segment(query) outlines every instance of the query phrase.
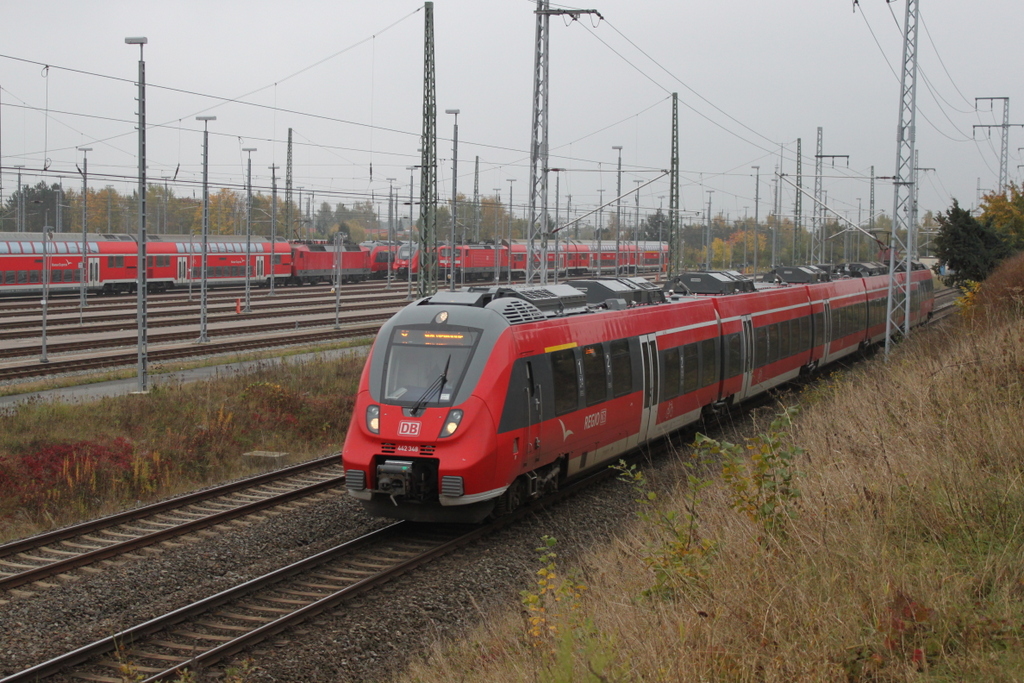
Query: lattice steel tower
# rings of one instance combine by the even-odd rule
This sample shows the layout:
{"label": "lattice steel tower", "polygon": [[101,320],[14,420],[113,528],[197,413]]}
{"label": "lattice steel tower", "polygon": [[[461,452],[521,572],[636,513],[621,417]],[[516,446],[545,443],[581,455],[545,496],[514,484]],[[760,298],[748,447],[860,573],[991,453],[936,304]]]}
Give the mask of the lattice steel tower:
{"label": "lattice steel tower", "polygon": [[[531,178],[529,190],[529,215],[527,227],[528,251],[526,279],[527,283],[532,282],[539,271],[541,284],[547,284],[547,267],[539,267],[547,262],[548,218],[547,201],[548,141],[549,45],[549,19],[551,15],[570,16],[574,21],[584,14],[594,14],[602,18],[598,10],[549,9],[549,0],[537,0],[536,19],[534,84],[532,118],[531,151]],[[535,249],[537,239],[541,241],[541,252],[538,259]]]}
{"label": "lattice steel tower", "polygon": [[674,92],[672,96],[671,157],[670,167],[669,218],[669,234],[670,248],[669,277],[681,272],[683,243],[679,222],[680,199],[679,188],[679,161],[678,106],[678,93]]}
{"label": "lattice steel tower", "polygon": [[[889,264],[890,280],[888,289],[885,352],[888,358],[895,333],[901,332],[906,337],[910,331],[910,258],[916,249],[916,227],[912,221],[912,209],[914,202],[914,166],[916,105],[917,51],[919,8],[918,0],[907,0],[905,19],[899,123],[897,133],[897,160],[894,178],[894,203],[892,219],[893,224],[889,244]],[[901,231],[905,236],[905,243],[900,238]],[[896,256],[901,248],[903,256]]]}
{"label": "lattice steel tower", "polygon": [[423,109],[422,118],[421,149],[420,218],[421,223],[418,265],[419,269],[417,287],[419,296],[424,297],[436,292],[436,217],[437,191],[436,142],[436,102],[434,40],[433,2],[427,1],[425,6]]}

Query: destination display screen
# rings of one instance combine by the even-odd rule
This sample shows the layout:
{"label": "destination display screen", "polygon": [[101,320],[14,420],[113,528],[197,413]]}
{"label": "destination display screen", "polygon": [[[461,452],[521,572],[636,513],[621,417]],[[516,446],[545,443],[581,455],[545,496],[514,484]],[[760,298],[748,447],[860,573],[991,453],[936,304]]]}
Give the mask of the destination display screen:
{"label": "destination display screen", "polygon": [[471,330],[446,329],[442,330],[418,329],[396,329],[393,338],[393,343],[401,345],[415,345],[469,347],[474,345],[479,333]]}

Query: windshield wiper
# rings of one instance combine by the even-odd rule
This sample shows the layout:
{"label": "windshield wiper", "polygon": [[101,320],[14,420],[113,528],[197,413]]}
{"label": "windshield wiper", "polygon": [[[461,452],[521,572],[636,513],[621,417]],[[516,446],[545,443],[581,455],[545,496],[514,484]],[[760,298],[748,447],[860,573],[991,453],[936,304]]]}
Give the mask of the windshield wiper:
{"label": "windshield wiper", "polygon": [[443,388],[447,382],[447,376],[451,359],[451,354],[449,354],[443,371],[427,388],[424,393],[411,409],[411,415],[415,417],[419,411],[423,408],[431,395],[436,391],[440,394],[443,390]]}

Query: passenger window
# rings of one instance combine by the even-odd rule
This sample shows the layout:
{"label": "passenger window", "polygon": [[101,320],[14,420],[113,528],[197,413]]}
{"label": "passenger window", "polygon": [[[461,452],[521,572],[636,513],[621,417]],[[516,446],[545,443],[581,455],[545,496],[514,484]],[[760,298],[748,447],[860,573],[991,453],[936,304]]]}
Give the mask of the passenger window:
{"label": "passenger window", "polygon": [[681,369],[680,366],[680,356],[678,348],[673,348],[662,352],[662,392],[661,401],[676,397],[679,393]]}
{"label": "passenger window", "polygon": [[618,340],[612,342],[610,347],[613,397],[620,397],[632,391],[632,366],[628,340]]}
{"label": "passenger window", "polygon": [[769,363],[773,363],[779,359],[779,324],[773,324],[768,327],[768,353]]}
{"label": "passenger window", "polygon": [[726,336],[726,345],[728,361],[726,373],[726,377],[733,377],[742,373],[742,349],[740,335],[736,333]]}
{"label": "passenger window", "polygon": [[584,347],[583,352],[583,367],[585,383],[585,398],[588,406],[604,401],[607,397],[607,378],[604,351],[601,344]]}
{"label": "passenger window", "polygon": [[699,353],[697,343],[688,344],[683,347],[682,363],[683,385],[682,389],[684,393],[689,393],[695,391],[698,387]]}
{"label": "passenger window", "polygon": [[578,404],[578,382],[576,368],[575,355],[573,350],[568,349],[551,353],[551,361],[554,389],[554,404],[555,414],[560,415],[575,410]]}
{"label": "passenger window", "polygon": [[701,386],[705,387],[715,383],[719,378],[717,351],[717,338],[713,338],[705,340],[700,343],[701,349]]}
{"label": "passenger window", "polygon": [[765,365],[768,361],[768,332],[766,327],[755,328],[755,367],[760,367]]}

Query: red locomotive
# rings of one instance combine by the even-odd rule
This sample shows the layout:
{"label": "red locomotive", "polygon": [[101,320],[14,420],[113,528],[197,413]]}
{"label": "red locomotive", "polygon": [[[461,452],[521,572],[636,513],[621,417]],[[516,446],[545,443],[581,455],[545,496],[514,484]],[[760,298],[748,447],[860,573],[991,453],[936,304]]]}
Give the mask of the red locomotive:
{"label": "red locomotive", "polygon": [[[603,278],[545,287],[478,287],[436,294],[408,305],[381,328],[365,366],[343,455],[348,491],[374,514],[422,521],[473,522],[511,510],[581,472],[601,466],[641,444],[697,421],[706,408],[733,404],[878,341],[884,335],[887,276],[858,277],[834,281],[754,286],[754,282],[723,273],[686,273],[670,283],[674,293],[639,278]],[[933,295],[931,271],[911,270],[914,325],[931,316]]]}

